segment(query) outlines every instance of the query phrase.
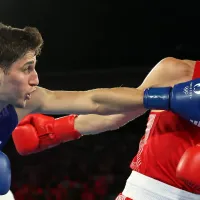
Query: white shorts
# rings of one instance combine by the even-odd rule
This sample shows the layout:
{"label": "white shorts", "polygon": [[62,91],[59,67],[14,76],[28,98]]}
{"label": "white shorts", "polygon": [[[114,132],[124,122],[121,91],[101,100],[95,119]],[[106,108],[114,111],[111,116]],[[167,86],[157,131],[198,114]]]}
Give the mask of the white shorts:
{"label": "white shorts", "polygon": [[122,193],[124,196],[134,200],[200,200],[200,195],[191,193],[174,187],[156,180],[152,178],[146,176],[135,171],[131,171],[133,172],[131,174],[127,180],[125,187]]}
{"label": "white shorts", "polygon": [[15,200],[13,195],[11,191],[9,190],[7,194],[3,195],[0,195],[0,200]]}

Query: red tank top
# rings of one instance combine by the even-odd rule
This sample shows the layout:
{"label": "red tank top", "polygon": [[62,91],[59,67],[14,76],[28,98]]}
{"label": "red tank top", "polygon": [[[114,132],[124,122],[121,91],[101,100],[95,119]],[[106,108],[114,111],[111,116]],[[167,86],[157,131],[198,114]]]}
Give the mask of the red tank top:
{"label": "red tank top", "polygon": [[[188,148],[195,145],[200,142],[200,127],[197,126],[175,114],[169,111],[164,111],[162,112],[151,112],[149,116],[145,134],[142,138],[139,145],[139,149],[137,154],[134,158],[130,166],[134,170],[147,176],[155,179],[180,189],[188,191],[194,193],[200,194],[200,189],[193,187],[176,178],[176,168],[179,161],[181,157],[186,150]],[[196,61],[193,77],[193,79],[200,78],[200,61]]]}

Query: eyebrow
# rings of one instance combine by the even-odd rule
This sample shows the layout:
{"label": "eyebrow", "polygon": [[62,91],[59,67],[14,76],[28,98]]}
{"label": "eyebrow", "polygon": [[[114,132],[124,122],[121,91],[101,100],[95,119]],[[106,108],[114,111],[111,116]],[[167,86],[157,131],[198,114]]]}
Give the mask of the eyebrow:
{"label": "eyebrow", "polygon": [[[29,61],[23,65],[23,67],[27,65],[35,64],[34,63],[34,61]],[[37,59],[36,62],[37,64]]]}

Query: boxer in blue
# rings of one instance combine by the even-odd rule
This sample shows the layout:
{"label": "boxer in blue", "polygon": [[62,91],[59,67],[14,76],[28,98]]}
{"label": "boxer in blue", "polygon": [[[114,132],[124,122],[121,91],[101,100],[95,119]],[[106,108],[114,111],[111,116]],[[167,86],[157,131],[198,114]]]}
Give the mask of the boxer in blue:
{"label": "boxer in blue", "polygon": [[[85,91],[52,91],[38,86],[39,82],[37,73],[35,68],[36,62],[36,57],[40,54],[43,43],[42,36],[36,28],[26,27],[22,29],[10,27],[1,23],[0,26],[0,112],[0,151],[3,148],[17,124],[20,120],[30,113],[63,114],[68,114],[72,113],[79,114],[84,114],[109,115],[122,114],[122,119],[132,112],[132,119],[142,113],[151,108],[160,109],[171,109],[175,112],[180,114],[187,119],[194,120],[198,120],[198,113],[199,109],[198,104],[199,95],[192,91],[193,96],[180,92],[189,84],[193,83],[198,84],[200,81],[197,79],[192,82],[179,84],[173,88],[154,88],[145,90],[153,85],[150,80],[147,85],[136,88],[129,88],[121,87],[106,89],[97,89]],[[10,164],[6,155],[1,152],[0,157],[1,166],[0,171],[0,195],[6,194],[10,187]],[[191,79],[190,75],[184,77],[180,69],[179,79],[173,83],[176,84],[183,81],[187,81]],[[192,113],[194,109],[196,112]],[[165,82],[169,85],[169,82]]]}
{"label": "boxer in blue", "polygon": [[[2,109],[2,110],[0,114],[0,150],[3,148],[3,147],[7,142],[10,137],[10,135],[14,129],[17,125],[18,121],[16,112],[15,111],[13,106],[9,105]],[[10,187],[11,181],[11,175],[10,162],[8,158],[4,153],[0,151],[0,190],[0,195],[6,194],[8,191]],[[0,198],[1,200],[1,196]]]}

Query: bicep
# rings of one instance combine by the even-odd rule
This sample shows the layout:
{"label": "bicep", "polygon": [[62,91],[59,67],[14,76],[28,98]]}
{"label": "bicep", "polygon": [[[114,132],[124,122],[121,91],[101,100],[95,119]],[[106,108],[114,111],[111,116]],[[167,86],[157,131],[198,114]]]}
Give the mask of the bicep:
{"label": "bicep", "polygon": [[39,112],[46,114],[72,114],[70,113],[79,114],[84,114],[89,112],[93,114],[96,110],[96,105],[92,100],[90,97],[90,93],[86,91],[54,91],[48,90],[43,88],[42,94],[41,97],[42,98],[42,102],[36,111]]}

